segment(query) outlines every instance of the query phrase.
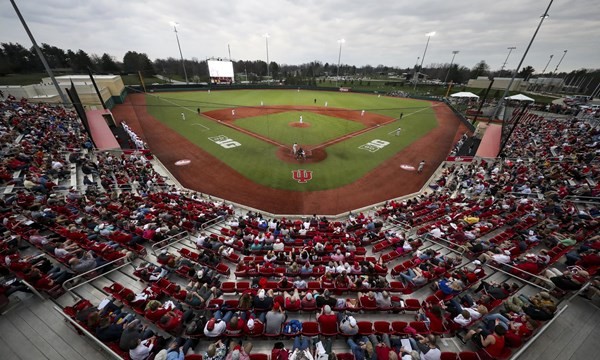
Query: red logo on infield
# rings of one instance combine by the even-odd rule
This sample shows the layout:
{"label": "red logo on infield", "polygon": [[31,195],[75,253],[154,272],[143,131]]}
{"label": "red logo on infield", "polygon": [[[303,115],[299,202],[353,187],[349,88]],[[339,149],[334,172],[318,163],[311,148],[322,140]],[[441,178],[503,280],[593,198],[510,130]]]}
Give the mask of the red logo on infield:
{"label": "red logo on infield", "polygon": [[305,183],[311,180],[312,178],[312,171],[301,169],[297,169],[299,170],[294,170],[292,171],[292,175],[293,179],[297,181],[299,183]]}

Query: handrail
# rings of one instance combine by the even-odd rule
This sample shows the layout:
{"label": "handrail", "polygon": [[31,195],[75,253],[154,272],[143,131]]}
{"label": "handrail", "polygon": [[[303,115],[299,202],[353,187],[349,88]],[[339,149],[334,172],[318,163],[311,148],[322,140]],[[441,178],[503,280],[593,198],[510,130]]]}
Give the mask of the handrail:
{"label": "handrail", "polygon": [[[74,298],[80,297],[74,294],[72,290],[73,290],[81,286],[89,283],[95,280],[104,276],[109,273],[117,270],[128,265],[132,264],[132,261],[127,261],[127,256],[122,257],[114,260],[93,269],[78,275],[69,279],[64,282],[62,286],[65,290],[67,292]],[[117,267],[106,273],[102,273],[76,285],[70,288],[67,287],[67,284],[99,270],[115,263],[125,260],[125,263]]]}
{"label": "handrail", "polygon": [[37,296],[44,301],[45,299],[45,297],[33,286],[26,281],[22,279],[18,280],[26,286]]}
{"label": "handrail", "polygon": [[532,198],[537,200],[542,199],[544,199],[544,194],[537,192],[532,192],[528,194],[527,193],[519,192],[510,192],[509,194],[513,196],[518,197]]}
{"label": "handrail", "polygon": [[568,201],[576,203],[595,204],[596,204],[600,203],[600,197],[581,196],[573,195],[569,195],[562,199],[563,203],[564,201]]}
{"label": "handrail", "polygon": [[201,229],[205,229],[209,226],[212,225],[216,225],[220,220],[224,221],[228,218],[227,217],[220,215],[206,222],[201,225]]}
{"label": "handrail", "polygon": [[453,245],[457,245],[450,241],[445,239],[435,237],[429,234],[426,234],[421,236],[425,238],[425,239],[436,243],[441,246],[450,250],[457,253],[462,256],[463,255],[465,251],[464,247],[458,247],[463,250],[462,251],[458,250],[446,245],[438,243],[437,241],[440,240],[447,243]]}
{"label": "handrail", "polygon": [[507,266],[511,268],[515,269],[520,272],[525,273],[540,280],[545,284],[552,285],[548,288],[538,284],[529,281],[509,272],[495,266],[486,263],[486,267],[487,266],[493,269],[504,273],[512,277],[519,279],[519,280],[527,283],[532,286],[542,289],[546,291],[552,291],[556,286],[546,278],[540,276],[517,268],[511,265],[507,264],[502,264],[503,266]]}
{"label": "handrail", "polygon": [[517,352],[509,359],[514,360],[515,360],[519,358],[535,341],[539,337],[548,329],[551,324],[570,306],[566,305],[560,309],[558,313],[556,313],[554,317],[545,324],[534,336],[525,343],[525,345],[520,348],[518,352]]}
{"label": "handrail", "polygon": [[[157,250],[161,250],[173,244],[180,242],[185,239],[186,235],[190,234],[186,231],[182,231],[182,232],[176,234],[162,240],[153,244],[151,247],[152,252],[156,257],[157,251]],[[161,247],[157,249],[157,245],[161,244],[167,242],[168,242],[166,246]],[[168,241],[170,241],[179,236],[181,236],[181,238],[175,241],[171,242]]]}
{"label": "handrail", "polygon": [[405,232],[406,231],[408,232],[412,231],[413,228],[410,226],[408,222],[400,220],[395,219],[391,219],[390,222],[395,225],[397,225],[403,228]]}
{"label": "handrail", "polygon": [[116,359],[122,360],[123,358],[111,349],[105,344],[99,340],[85,328],[75,321],[68,315],[64,313],[64,311],[57,306],[54,306],[54,309],[61,315],[81,332],[91,339],[95,343],[101,347],[106,353],[112,356]]}

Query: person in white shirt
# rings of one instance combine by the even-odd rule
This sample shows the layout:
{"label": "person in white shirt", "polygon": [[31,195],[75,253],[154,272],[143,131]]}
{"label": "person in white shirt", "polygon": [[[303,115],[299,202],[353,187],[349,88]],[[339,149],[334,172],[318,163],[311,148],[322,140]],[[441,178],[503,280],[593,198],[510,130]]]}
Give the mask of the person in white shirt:
{"label": "person in white shirt", "polygon": [[215,337],[219,337],[226,329],[227,325],[225,321],[214,319],[216,318],[211,318],[206,324],[204,330],[204,332],[205,336],[213,338]]}
{"label": "person in white shirt", "polygon": [[154,336],[146,340],[138,340],[138,344],[134,347],[129,350],[129,356],[131,360],[144,360],[148,358],[154,346],[153,340],[157,337]]}

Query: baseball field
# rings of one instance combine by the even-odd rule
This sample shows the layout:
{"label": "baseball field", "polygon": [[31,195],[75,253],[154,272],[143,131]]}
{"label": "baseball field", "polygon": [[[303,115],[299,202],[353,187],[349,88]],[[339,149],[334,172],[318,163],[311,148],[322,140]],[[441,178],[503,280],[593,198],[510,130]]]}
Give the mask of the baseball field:
{"label": "baseball field", "polygon": [[[125,121],[148,142],[151,149],[184,186],[270,212],[296,214],[334,214],[413,192],[419,189],[447,154],[455,140],[466,131],[443,103],[364,94],[301,90],[215,90],[209,91],[155,93],[129,95],[126,102],[113,110],[117,121]],[[422,159],[427,163],[423,174],[401,169],[400,165],[416,166]],[[176,166],[175,162],[185,159],[192,160],[188,166]],[[293,148],[305,150],[305,158],[296,156]]]}

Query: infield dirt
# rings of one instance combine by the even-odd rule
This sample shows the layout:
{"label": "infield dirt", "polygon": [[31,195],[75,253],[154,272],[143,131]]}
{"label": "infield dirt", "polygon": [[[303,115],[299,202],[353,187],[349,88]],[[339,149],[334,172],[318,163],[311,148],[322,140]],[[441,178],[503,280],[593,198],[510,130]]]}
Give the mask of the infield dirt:
{"label": "infield dirt", "polygon": [[[116,106],[112,111],[117,124],[124,120],[141,137],[149,144],[151,150],[177,179],[185,187],[264,211],[279,214],[307,215],[311,214],[334,215],[412,193],[419,190],[443,160],[461,135],[468,130],[445,104],[436,103],[433,107],[438,125],[424,136],[416,140],[404,149],[355,182],[335,189],[309,192],[286,191],[262,186],[244,177],[218,159],[181,136],[176,132],[163,124],[148,113],[145,106],[145,94],[129,94],[124,104]],[[362,122],[369,127],[388,122],[390,118],[375,114],[363,116],[357,111],[336,111],[324,110],[324,114]],[[427,164],[422,173],[403,171],[399,164],[417,164],[424,159]],[[322,160],[326,154],[326,148],[312,149],[312,154],[305,162]],[[221,118],[226,121],[235,120],[231,115],[231,110],[227,109],[221,114],[212,111],[205,114],[215,118]],[[279,148],[278,157],[283,161],[297,162],[291,156],[289,149]],[[191,164],[181,167],[173,164],[180,159],[191,159]],[[254,109],[236,109],[236,118],[251,116],[242,112]],[[288,107],[261,109],[276,112],[289,111]],[[309,108],[318,114],[319,108]],[[298,162],[300,170],[302,163]]]}

